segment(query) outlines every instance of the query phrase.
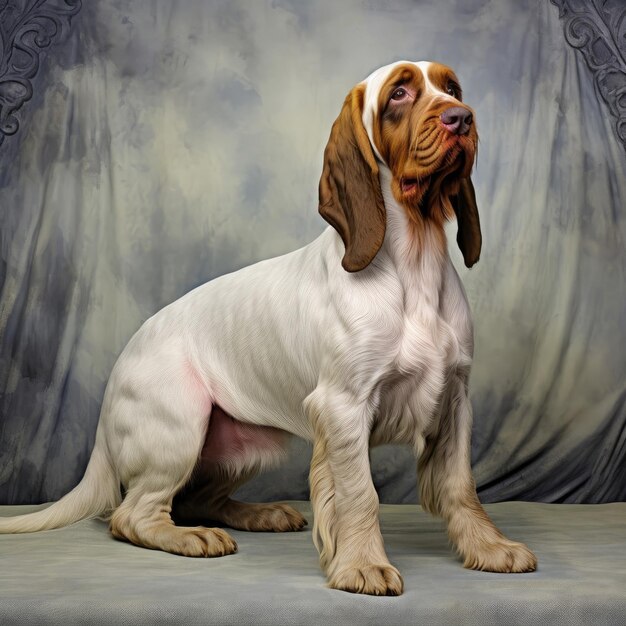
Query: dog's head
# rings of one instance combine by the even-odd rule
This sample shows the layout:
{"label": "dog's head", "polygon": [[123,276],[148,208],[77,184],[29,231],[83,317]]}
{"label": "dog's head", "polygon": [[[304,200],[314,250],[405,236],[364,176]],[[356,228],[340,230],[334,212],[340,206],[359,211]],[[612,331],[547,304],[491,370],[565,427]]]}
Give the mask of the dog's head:
{"label": "dog's head", "polygon": [[338,231],[346,247],[342,265],[348,271],[359,271],[369,264],[381,247],[385,234],[386,214],[379,179],[379,163],[383,163],[391,171],[391,187],[394,198],[403,208],[410,222],[418,225],[424,220],[435,220],[440,224],[456,215],[458,222],[457,240],[467,266],[471,267],[480,258],[481,234],[474,191],[470,178],[478,141],[473,111],[463,102],[459,80],[450,68],[438,63],[401,61],[379,69],[351,90],[333,127],[324,155],[324,166],[319,189],[321,215]]}

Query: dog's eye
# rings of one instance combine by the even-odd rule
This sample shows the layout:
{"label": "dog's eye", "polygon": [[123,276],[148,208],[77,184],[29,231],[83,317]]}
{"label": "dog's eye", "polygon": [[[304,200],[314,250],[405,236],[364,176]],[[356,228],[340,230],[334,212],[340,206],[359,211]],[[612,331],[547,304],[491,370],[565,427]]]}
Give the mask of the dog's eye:
{"label": "dog's eye", "polygon": [[460,89],[458,86],[451,82],[449,82],[446,87],[446,93],[450,95],[455,98],[460,99]]}
{"label": "dog's eye", "polygon": [[400,87],[396,89],[395,89],[391,96],[392,101],[393,100],[398,101],[403,99],[408,95],[406,90],[404,88]]}

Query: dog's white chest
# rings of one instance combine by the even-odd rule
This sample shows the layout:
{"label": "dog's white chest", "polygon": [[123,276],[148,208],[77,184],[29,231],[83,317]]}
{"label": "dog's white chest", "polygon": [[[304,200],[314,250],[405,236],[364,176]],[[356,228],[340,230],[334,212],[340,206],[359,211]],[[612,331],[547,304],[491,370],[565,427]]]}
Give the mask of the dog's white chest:
{"label": "dog's white chest", "polygon": [[377,425],[372,443],[393,442],[415,443],[430,428],[443,406],[447,387],[454,378],[455,372],[471,363],[471,358],[462,347],[466,341],[462,329],[458,328],[446,317],[442,308],[430,306],[418,298],[417,306],[409,311],[405,311],[402,320],[398,322],[400,330],[394,345],[389,347],[394,351],[381,390]]}
{"label": "dog's white chest", "polygon": [[458,349],[458,341],[451,328],[439,317],[426,322],[417,316],[405,317],[403,328],[403,332],[397,347],[397,353],[393,364],[398,374],[403,376],[418,377],[426,370],[436,369],[441,370],[455,366]]}
{"label": "dog's white chest", "polygon": [[443,303],[451,288],[444,280],[447,267],[432,261],[434,254],[426,254],[413,266],[401,267],[398,274],[398,281],[403,298],[401,331],[395,348],[396,352],[393,365],[399,375],[420,379],[426,370],[439,373],[438,379],[449,370],[456,368],[460,357],[459,340],[455,331],[446,318]]}

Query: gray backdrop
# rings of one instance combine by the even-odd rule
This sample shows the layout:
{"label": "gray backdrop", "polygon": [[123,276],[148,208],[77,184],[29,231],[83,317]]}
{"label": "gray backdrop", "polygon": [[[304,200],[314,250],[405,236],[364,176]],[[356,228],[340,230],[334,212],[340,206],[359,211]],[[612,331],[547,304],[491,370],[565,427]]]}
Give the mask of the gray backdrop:
{"label": "gray backdrop", "polygon": [[[543,0],[365,1],[148,2],[104,1],[86,4],[45,55],[18,133],[0,146],[0,391],[0,503],[40,502],[58,498],[79,480],[89,457],[107,376],[129,337],[152,313],[204,281],[263,258],[283,253],[310,242],[326,225],[317,214],[317,187],[325,142],[346,92],[375,68],[398,59],[437,60],[451,65],[460,76],[466,101],[476,110],[481,144],[474,179],[482,216],[484,247],[480,264],[466,271],[455,247],[451,252],[465,284],[475,319],[476,351],[471,385],[475,419],[472,455],[482,500],[523,499],[557,502],[595,502],[626,499],[625,214],[626,162],[605,102],[598,98],[584,58],[566,43],[556,7]],[[371,453],[375,481],[384,502],[416,501],[414,462],[406,449],[383,447]],[[297,442],[288,464],[247,484],[242,494],[247,499],[307,498],[308,447]]]}

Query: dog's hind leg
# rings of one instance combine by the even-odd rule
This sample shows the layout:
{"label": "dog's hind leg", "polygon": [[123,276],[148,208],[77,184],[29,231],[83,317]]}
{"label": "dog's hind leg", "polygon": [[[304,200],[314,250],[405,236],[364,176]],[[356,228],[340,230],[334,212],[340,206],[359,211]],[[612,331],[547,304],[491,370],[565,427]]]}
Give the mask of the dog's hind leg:
{"label": "dog's hind leg", "polygon": [[300,530],[308,523],[300,513],[288,505],[280,503],[250,503],[233,500],[230,495],[259,471],[276,464],[282,460],[287,439],[286,433],[276,429],[243,423],[233,419],[218,406],[213,406],[210,423],[198,466],[190,483],[176,499],[174,509],[175,519],[188,521],[209,520],[217,521],[237,530],[280,532]]}
{"label": "dog's hind leg", "polygon": [[133,482],[122,504],[114,513],[111,520],[111,532],[116,538],[129,541],[141,546],[186,556],[199,557],[208,557],[223,556],[237,551],[237,544],[227,532],[217,528],[175,526],[170,515],[172,499],[176,490],[169,483],[169,477],[153,476],[148,479],[145,475]]}
{"label": "dog's hind leg", "polygon": [[156,377],[154,368],[158,364],[142,360],[141,367],[125,366],[112,383],[116,388],[110,403],[108,425],[113,457],[126,493],[123,501],[111,516],[110,529],[115,537],[145,547],[187,556],[200,557],[222,556],[236,552],[237,544],[223,529],[199,527],[181,527],[174,525],[170,515],[174,496],[189,479],[198,460],[211,410],[211,402],[206,390],[192,382],[184,368],[171,359],[159,359]]}
{"label": "dog's hind leg", "polygon": [[204,479],[201,485],[184,494],[174,503],[174,517],[182,522],[203,522],[209,520],[220,523],[237,530],[265,532],[284,532],[301,530],[307,523],[306,519],[291,506],[281,503],[251,503],[234,500],[230,496],[236,489],[252,477],[256,472],[242,474],[235,478],[219,468],[216,468],[209,478],[204,474]]}

